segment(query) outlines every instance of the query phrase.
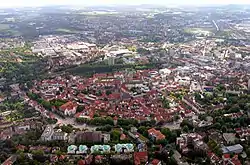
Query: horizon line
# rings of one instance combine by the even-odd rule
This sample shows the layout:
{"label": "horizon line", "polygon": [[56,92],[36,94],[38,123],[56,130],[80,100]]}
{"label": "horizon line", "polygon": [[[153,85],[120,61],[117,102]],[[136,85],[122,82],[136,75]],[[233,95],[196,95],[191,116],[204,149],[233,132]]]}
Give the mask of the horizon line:
{"label": "horizon line", "polygon": [[13,8],[30,8],[45,7],[62,6],[69,6],[74,7],[72,6],[85,7],[89,7],[100,6],[104,7],[115,6],[141,6],[145,5],[160,6],[164,7],[171,6],[192,6],[196,7],[203,6],[221,6],[238,5],[250,5],[250,1],[249,3],[227,3],[229,4],[221,3],[197,3],[199,4],[189,3],[191,4],[185,3],[182,4],[178,3],[161,4],[155,3],[156,4],[150,3],[132,4],[125,4],[127,3],[122,4],[118,3],[119,4],[113,3],[115,4],[53,4],[35,5],[20,5],[14,6],[16,5],[10,6],[0,6],[0,9],[6,8],[4,9]]}

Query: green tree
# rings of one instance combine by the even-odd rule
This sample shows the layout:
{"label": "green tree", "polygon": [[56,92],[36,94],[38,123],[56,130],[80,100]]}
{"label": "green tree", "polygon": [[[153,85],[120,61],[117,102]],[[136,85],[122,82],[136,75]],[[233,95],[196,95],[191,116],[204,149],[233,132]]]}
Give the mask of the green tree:
{"label": "green tree", "polygon": [[77,114],[78,112],[82,112],[85,108],[85,106],[81,105],[79,105],[76,110]]}
{"label": "green tree", "polygon": [[142,134],[143,136],[147,137],[148,135],[148,131],[147,127],[143,126],[141,126],[138,128],[138,132]]}
{"label": "green tree", "polygon": [[180,119],[179,115],[174,115],[174,121],[178,121]]}
{"label": "green tree", "polygon": [[121,133],[119,132],[121,131],[115,130],[114,129],[111,133],[111,137],[112,141],[117,141],[118,142],[120,138]]}
{"label": "green tree", "polygon": [[52,106],[49,101],[42,100],[41,103],[42,104],[44,108],[49,109],[53,108],[52,107]]}
{"label": "green tree", "polygon": [[109,90],[106,90],[106,95],[109,95],[113,93]]}
{"label": "green tree", "polygon": [[220,157],[221,157],[223,153],[222,150],[219,145],[215,147],[214,150],[215,154]]}
{"label": "green tree", "polygon": [[247,156],[250,157],[250,148],[247,148],[246,151]]}
{"label": "green tree", "polygon": [[221,130],[224,134],[225,133],[227,132],[227,128],[224,124],[221,128]]}
{"label": "green tree", "polygon": [[33,155],[38,156],[43,156],[44,155],[44,151],[42,150],[33,150],[32,153]]}
{"label": "green tree", "polygon": [[217,122],[217,123],[214,124],[214,127],[217,129],[221,129],[221,124]]}
{"label": "green tree", "polygon": [[63,132],[70,133],[73,131],[73,127],[70,125],[65,125],[61,126],[61,129]]}
{"label": "green tree", "polygon": [[166,137],[167,138],[173,135],[172,134],[172,133],[169,128],[162,128],[161,131],[161,133],[165,135]]}
{"label": "green tree", "polygon": [[183,128],[183,132],[188,133],[189,131],[189,129],[187,125],[186,124]]}

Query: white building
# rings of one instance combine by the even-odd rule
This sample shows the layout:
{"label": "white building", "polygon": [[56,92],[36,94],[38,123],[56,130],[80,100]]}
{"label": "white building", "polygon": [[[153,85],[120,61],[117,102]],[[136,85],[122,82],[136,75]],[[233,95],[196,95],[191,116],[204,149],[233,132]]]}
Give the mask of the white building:
{"label": "white building", "polygon": [[42,142],[43,141],[50,141],[52,138],[52,136],[54,132],[53,127],[50,125],[46,126],[46,127],[40,138]]}
{"label": "white building", "polygon": [[171,70],[166,68],[165,69],[161,69],[160,68],[159,73],[163,75],[167,75],[171,74]]}

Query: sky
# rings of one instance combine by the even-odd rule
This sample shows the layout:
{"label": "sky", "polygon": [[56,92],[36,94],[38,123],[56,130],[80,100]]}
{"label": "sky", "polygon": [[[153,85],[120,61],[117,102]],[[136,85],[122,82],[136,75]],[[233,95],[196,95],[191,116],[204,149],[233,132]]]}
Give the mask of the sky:
{"label": "sky", "polygon": [[180,5],[181,4],[185,5],[190,4],[198,4],[196,5],[205,4],[250,4],[250,0],[0,0],[0,7],[13,7],[30,6],[34,6],[55,5],[83,5],[81,6],[88,5],[100,5],[121,4],[136,5],[141,4],[159,4],[163,5],[174,4]]}

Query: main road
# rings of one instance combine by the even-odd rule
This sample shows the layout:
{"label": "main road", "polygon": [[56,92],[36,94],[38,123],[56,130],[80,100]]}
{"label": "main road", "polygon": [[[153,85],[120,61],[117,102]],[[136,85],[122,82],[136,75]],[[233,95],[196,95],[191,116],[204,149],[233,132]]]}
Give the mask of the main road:
{"label": "main road", "polygon": [[212,21],[215,26],[217,31],[219,31],[220,30],[218,26],[215,21],[216,20],[212,20]]}

